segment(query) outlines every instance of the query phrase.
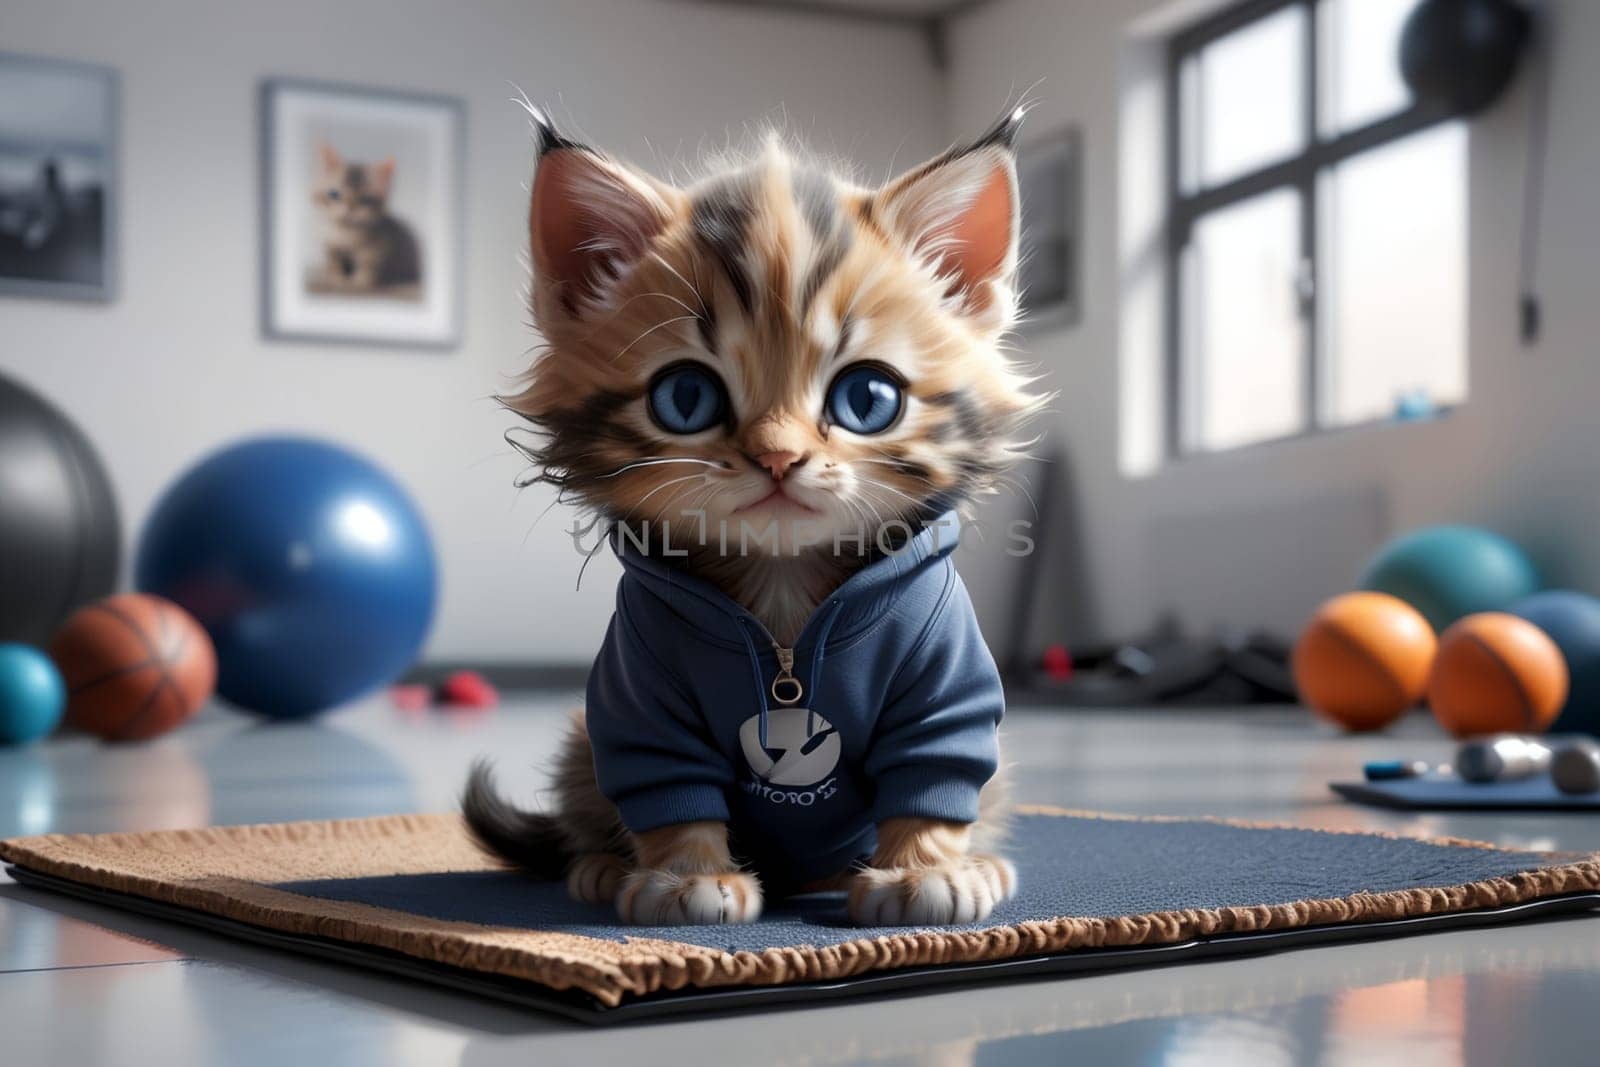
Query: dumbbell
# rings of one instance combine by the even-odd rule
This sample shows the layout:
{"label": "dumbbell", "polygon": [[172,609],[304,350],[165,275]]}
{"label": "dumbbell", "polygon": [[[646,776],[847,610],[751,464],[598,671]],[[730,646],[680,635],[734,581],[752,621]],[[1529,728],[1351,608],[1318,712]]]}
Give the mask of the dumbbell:
{"label": "dumbbell", "polygon": [[1593,740],[1579,739],[1565,743],[1554,752],[1550,765],[1551,778],[1558,789],[1564,794],[1588,794],[1600,791],[1600,745]]}
{"label": "dumbbell", "polygon": [[1540,740],[1516,734],[1501,734],[1467,740],[1458,747],[1453,763],[1455,772],[1463,781],[1479,784],[1517,780],[1543,774],[1549,766],[1552,756],[1552,749]]}

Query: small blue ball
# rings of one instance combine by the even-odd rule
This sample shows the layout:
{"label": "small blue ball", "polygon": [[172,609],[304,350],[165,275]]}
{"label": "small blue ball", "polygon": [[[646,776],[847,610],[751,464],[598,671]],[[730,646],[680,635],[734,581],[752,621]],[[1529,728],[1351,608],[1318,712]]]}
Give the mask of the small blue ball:
{"label": "small blue ball", "polygon": [[18,744],[32,741],[49,733],[61,721],[66,701],[65,685],[53,662],[42,652],[30,646],[16,643],[0,643],[0,744]]}
{"label": "small blue ball", "polygon": [[1550,590],[1525,598],[1512,607],[1512,612],[1539,627],[1558,645],[1567,663],[1570,681],[1568,700],[1551,727],[1552,732],[1583,732],[1600,735],[1600,599],[1582,593],[1565,590]]}

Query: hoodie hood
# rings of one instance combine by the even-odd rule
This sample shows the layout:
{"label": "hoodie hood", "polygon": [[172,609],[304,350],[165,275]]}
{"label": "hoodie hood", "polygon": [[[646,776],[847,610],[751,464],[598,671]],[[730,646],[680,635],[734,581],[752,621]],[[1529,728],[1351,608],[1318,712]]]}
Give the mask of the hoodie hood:
{"label": "hoodie hood", "polygon": [[[907,542],[891,552],[873,551],[874,558],[840,585],[812,614],[795,645],[807,644],[815,630],[825,629],[828,643],[847,640],[888,611],[902,586],[920,571],[953,553],[959,544],[960,520],[953,509],[921,526]],[[674,562],[676,557],[660,555],[662,546],[648,540],[643,544],[616,526],[611,533],[611,546],[627,575],[672,606],[673,611],[707,638],[743,645],[752,627],[759,634],[766,634],[763,623],[709,582],[688,573]]]}

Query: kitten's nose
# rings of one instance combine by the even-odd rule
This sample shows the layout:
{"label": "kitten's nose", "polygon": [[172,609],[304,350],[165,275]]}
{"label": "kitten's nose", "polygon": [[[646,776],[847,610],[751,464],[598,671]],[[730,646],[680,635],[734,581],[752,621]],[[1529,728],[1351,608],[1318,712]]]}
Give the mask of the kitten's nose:
{"label": "kitten's nose", "polygon": [[771,451],[754,456],[755,463],[768,470],[774,480],[781,480],[790,469],[804,462],[804,457],[799,453],[792,451]]}

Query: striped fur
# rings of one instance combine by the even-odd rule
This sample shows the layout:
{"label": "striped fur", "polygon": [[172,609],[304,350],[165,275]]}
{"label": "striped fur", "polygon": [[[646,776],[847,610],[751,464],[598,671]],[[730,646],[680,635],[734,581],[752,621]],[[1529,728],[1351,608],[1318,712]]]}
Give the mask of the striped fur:
{"label": "striped fur", "polygon": [[[1041,403],[1000,345],[1014,315],[1015,179],[1006,126],[875,191],[860,187],[770,141],[754,158],[681,190],[548,133],[532,207],[533,313],[547,344],[518,390],[503,400],[536,434],[523,448],[535,466],[534,477],[609,522],[644,523],[694,554],[693,565],[774,626],[792,634],[818,600],[860,562],[886,523],[921,519],[990,492],[1021,449],[1021,424]],[[666,434],[647,415],[647,390],[653,373],[684,358],[704,363],[725,382],[733,411],[728,423],[688,438]],[[908,384],[906,413],[888,433],[864,438],[827,424],[825,392],[840,370],[863,360],[892,367]],[[1002,253],[981,278],[963,278],[950,269],[959,234],[951,223],[986,190],[1006,208],[995,245]],[[740,510],[771,490],[771,477],[751,458],[772,451],[807,457],[784,486],[812,515]],[[779,536],[760,549],[783,564],[758,568],[711,543],[724,528],[735,541],[741,520],[758,530],[775,520]],[[540,222],[585,216],[587,224]]]}

